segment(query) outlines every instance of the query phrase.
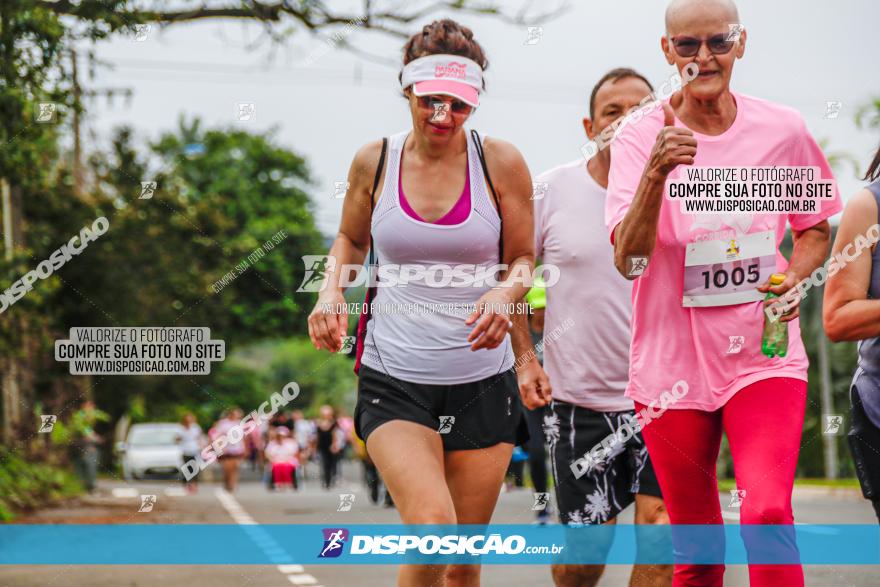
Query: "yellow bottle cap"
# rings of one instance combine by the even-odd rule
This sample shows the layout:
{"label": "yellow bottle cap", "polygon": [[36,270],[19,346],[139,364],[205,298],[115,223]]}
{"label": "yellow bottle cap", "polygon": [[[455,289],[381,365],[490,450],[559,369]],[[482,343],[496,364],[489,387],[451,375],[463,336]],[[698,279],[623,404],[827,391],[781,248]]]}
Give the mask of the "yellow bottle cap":
{"label": "yellow bottle cap", "polygon": [[770,281],[771,285],[779,285],[783,283],[786,279],[786,275],[782,273],[775,273],[770,276]]}

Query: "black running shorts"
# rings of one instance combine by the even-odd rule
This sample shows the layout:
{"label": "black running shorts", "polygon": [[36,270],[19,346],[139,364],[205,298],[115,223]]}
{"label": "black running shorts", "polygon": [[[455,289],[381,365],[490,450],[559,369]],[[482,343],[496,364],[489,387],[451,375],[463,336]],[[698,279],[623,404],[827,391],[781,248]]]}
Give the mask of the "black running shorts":
{"label": "black running shorts", "polygon": [[361,365],[359,372],[358,395],[354,418],[356,434],[365,441],[374,430],[384,423],[395,420],[403,420],[420,424],[440,433],[445,451],[480,449],[501,443],[522,444],[528,440],[528,431],[514,369],[474,382],[449,385],[436,385],[407,382]]}

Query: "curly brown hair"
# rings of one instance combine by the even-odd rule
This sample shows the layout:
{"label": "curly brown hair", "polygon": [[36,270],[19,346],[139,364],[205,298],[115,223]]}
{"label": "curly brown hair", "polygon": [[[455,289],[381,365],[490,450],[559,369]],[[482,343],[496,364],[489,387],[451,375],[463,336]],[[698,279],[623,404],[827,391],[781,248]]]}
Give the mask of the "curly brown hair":
{"label": "curly brown hair", "polygon": [[[489,63],[481,46],[473,37],[472,30],[450,19],[441,19],[424,26],[421,32],[414,35],[407,41],[403,48],[403,64],[405,65],[418,58],[436,54],[445,54],[456,55],[468,58],[479,64],[484,71],[488,68]],[[398,78],[402,80],[402,71]]]}

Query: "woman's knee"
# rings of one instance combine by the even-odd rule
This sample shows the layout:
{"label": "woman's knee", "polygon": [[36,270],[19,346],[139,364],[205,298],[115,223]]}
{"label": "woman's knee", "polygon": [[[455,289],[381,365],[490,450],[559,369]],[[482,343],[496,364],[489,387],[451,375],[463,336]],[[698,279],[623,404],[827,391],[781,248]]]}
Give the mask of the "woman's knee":
{"label": "woman's knee", "polygon": [[[451,503],[447,506],[441,503],[433,504],[426,504],[422,502],[410,507],[403,507],[400,511],[403,523],[408,524],[422,524],[453,525],[457,523],[456,514],[454,508]],[[399,503],[397,497],[392,495],[395,499],[395,503]]]}
{"label": "woman's knee", "polygon": [[605,566],[603,565],[552,565],[551,570],[553,580],[557,587],[590,587],[596,584],[602,576]]}
{"label": "woman's knee", "polygon": [[740,524],[784,525],[793,523],[793,517],[791,513],[790,504],[779,502],[756,502],[748,503],[748,496],[746,496],[741,507],[741,515]]}

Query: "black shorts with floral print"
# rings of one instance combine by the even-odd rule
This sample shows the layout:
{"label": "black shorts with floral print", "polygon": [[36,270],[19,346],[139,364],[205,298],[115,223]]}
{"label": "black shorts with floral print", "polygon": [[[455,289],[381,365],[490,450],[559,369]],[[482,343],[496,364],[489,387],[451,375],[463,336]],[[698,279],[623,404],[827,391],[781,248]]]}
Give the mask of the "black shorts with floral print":
{"label": "black shorts with floral print", "polygon": [[613,518],[635,501],[635,494],[662,497],[657,479],[649,459],[644,441],[640,433],[634,433],[625,443],[615,445],[608,455],[600,459],[587,460],[574,470],[571,465],[612,434],[616,434],[623,426],[635,424],[635,411],[601,412],[555,400],[545,410],[543,427],[550,449],[557,502],[561,523],[577,525],[602,524]]}

